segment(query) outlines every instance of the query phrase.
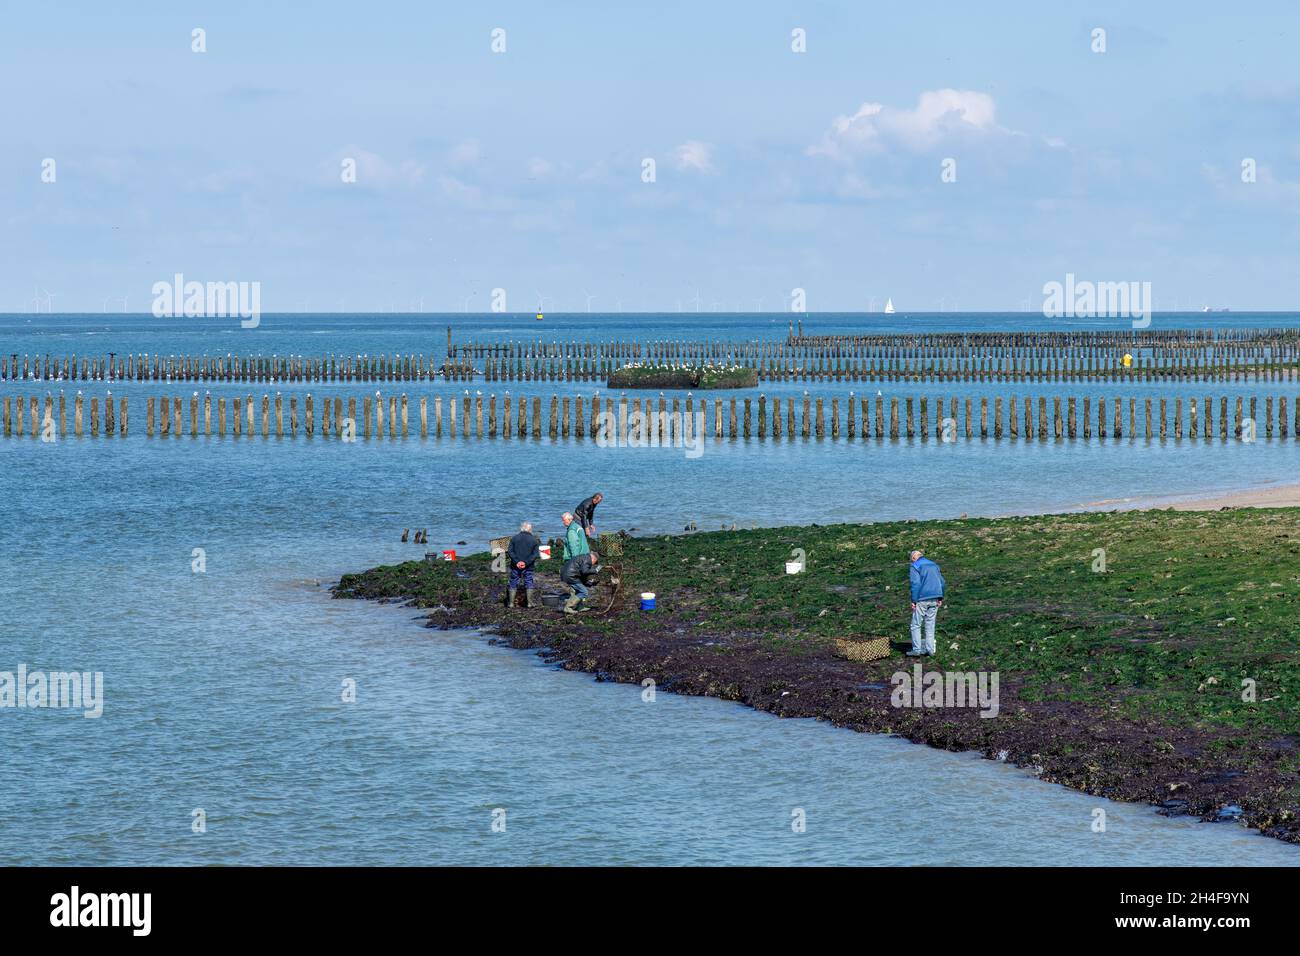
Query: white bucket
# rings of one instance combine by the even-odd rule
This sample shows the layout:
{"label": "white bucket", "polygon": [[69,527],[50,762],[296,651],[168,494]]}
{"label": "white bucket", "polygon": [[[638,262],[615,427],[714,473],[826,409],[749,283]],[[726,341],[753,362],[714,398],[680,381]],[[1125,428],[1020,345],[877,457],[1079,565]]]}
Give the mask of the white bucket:
{"label": "white bucket", "polygon": [[785,564],[786,573],[791,575],[800,573],[802,569],[801,563],[797,561],[787,561]]}

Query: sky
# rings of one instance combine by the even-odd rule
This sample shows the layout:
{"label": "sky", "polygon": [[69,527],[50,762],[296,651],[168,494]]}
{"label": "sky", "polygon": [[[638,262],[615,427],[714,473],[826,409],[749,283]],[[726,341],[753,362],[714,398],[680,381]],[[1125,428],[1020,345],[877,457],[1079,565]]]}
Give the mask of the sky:
{"label": "sky", "polygon": [[879,311],[889,298],[900,311],[1039,310],[1045,284],[1066,279],[1150,282],[1156,309],[1286,310],[1300,307],[1300,84],[1296,70],[1300,6],[1285,2],[1032,2],[888,4],[878,2],[432,3],[149,2],[0,2],[0,311],[148,312],[156,281],[260,282],[263,311],[305,311],[533,311],[780,311],[801,300],[809,311]]}

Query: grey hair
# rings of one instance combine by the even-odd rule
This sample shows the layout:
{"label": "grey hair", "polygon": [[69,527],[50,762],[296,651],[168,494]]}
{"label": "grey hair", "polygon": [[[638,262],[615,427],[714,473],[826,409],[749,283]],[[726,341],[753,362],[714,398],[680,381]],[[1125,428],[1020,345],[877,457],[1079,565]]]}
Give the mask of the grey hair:
{"label": "grey hair", "polygon": [[527,521],[521,522],[520,529],[522,531],[531,531],[532,527],[531,523]]}
{"label": "grey hair", "polygon": [[573,516],[574,517],[572,513],[566,511],[562,516],[562,518],[566,518],[573,519]]}
{"label": "grey hair", "polygon": [[913,549],[910,554],[911,560],[914,561],[918,558],[924,556],[924,551],[919,549]]}

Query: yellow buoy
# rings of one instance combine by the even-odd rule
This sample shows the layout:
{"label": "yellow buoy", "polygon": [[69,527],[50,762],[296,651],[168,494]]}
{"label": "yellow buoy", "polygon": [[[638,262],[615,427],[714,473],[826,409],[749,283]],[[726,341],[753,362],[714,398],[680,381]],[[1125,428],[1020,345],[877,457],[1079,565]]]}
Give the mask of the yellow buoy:
{"label": "yellow buoy", "polygon": [[1131,354],[1125,353],[1122,360],[1124,368],[1131,368],[1132,366],[1133,358]]}

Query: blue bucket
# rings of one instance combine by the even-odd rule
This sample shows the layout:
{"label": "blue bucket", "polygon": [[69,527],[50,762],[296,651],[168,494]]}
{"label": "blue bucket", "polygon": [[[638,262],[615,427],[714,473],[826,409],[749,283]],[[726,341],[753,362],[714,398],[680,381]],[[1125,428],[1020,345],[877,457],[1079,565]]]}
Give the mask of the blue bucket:
{"label": "blue bucket", "polygon": [[645,611],[654,610],[656,606],[656,596],[654,592],[642,592],[640,601],[641,610]]}

